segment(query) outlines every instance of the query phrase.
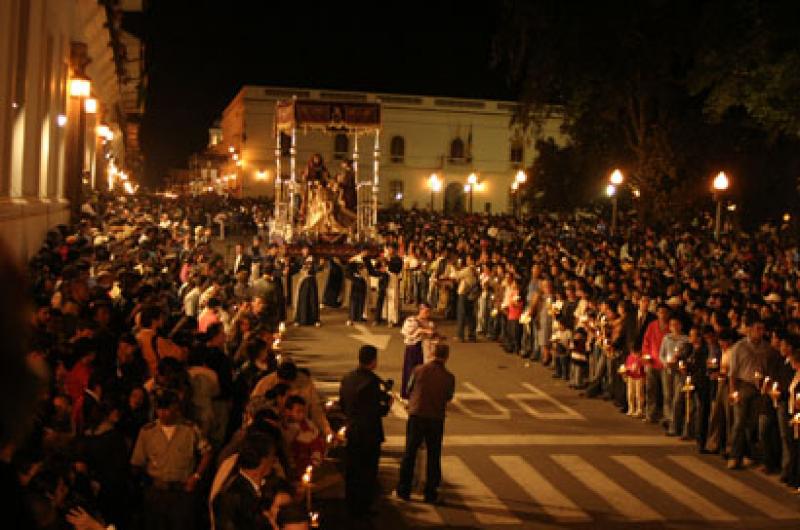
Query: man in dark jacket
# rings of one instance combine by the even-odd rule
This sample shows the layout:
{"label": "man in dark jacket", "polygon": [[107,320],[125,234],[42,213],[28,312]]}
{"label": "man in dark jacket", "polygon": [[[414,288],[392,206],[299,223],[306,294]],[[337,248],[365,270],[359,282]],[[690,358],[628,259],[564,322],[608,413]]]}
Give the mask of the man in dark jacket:
{"label": "man in dark jacket", "polygon": [[424,440],[426,446],[427,457],[424,499],[426,503],[435,503],[439,500],[437,492],[441,479],[441,456],[445,411],[447,403],[453,399],[455,388],[455,376],[444,367],[449,355],[449,347],[444,344],[437,344],[435,351],[435,356],[432,361],[416,367],[410,381],[409,416],[407,424],[405,453],[402,461],[399,480],[396,491],[398,497],[409,501],[413,473],[417,451]]}
{"label": "man in dark jacket", "polygon": [[214,525],[215,530],[262,530],[269,527],[269,523],[264,517],[261,510],[262,482],[270,474],[273,467],[275,454],[274,443],[267,434],[251,434],[245,439],[237,460],[238,471],[230,476],[220,492],[213,501]]}
{"label": "man in dark jacket", "polygon": [[340,387],[340,405],[347,419],[347,437],[345,478],[346,482],[346,498],[351,515],[360,517],[367,516],[377,488],[377,477],[381,443],[385,440],[381,418],[387,414],[391,405],[391,398],[382,388],[382,380],[373,372],[377,366],[377,350],[374,346],[366,345],[359,350],[359,367],[343,377]]}

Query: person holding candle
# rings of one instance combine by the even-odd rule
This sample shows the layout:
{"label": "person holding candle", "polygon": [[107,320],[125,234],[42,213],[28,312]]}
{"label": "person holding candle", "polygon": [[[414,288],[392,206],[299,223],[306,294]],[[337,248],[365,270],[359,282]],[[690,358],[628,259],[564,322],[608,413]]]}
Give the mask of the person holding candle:
{"label": "person holding candle", "polygon": [[709,359],[711,379],[717,381],[709,419],[709,427],[705,449],[709,453],[721,453],[723,457],[727,459],[731,436],[729,434],[732,423],[732,412],[729,397],[728,377],[730,358],[730,351],[736,339],[736,333],[730,329],[722,329],[718,337],[720,357]]}
{"label": "person holding candle", "polygon": [[343,377],[340,385],[339,400],[342,411],[346,417],[345,495],[350,515],[357,519],[368,516],[378,485],[377,480],[379,456],[384,437],[382,418],[387,415],[391,407],[392,399],[382,388],[382,381],[374,372],[377,367],[377,347],[366,345],[360,348],[358,356],[359,367]]}
{"label": "person holding candle", "polygon": [[[672,405],[663,399],[664,388],[662,384],[664,367],[659,356],[661,344],[664,337],[669,331],[669,322],[670,310],[666,305],[660,304],[656,311],[656,319],[650,322],[645,332],[642,342],[642,358],[646,367],[646,421],[650,423],[656,423],[661,415],[666,416],[666,409]],[[659,414],[658,402],[663,401],[662,414]]]}
{"label": "person holding candle", "polygon": [[662,385],[664,401],[664,420],[661,425],[668,430],[667,434],[671,436],[678,436],[675,422],[674,412],[676,404],[681,398],[680,389],[684,381],[678,369],[678,363],[684,355],[684,349],[689,345],[689,338],[682,333],[682,322],[680,316],[673,313],[669,318],[669,333],[662,339],[658,357],[664,368],[662,372]]}
{"label": "person holding candle", "polygon": [[793,340],[790,361],[791,365],[795,372],[792,379],[787,387],[787,415],[786,424],[788,437],[789,461],[785,481],[790,487],[797,488],[797,492],[800,493],[800,341]]}
{"label": "person holding candle", "polygon": [[789,409],[790,397],[790,388],[797,375],[797,368],[794,364],[793,359],[795,352],[800,352],[800,337],[783,333],[780,339],[779,350],[780,356],[772,369],[772,377],[775,382],[771,390],[775,405],[777,426],[780,438],[780,480],[786,484],[791,476],[793,435],[790,422],[791,418],[791,413]]}
{"label": "person holding candle", "polygon": [[755,452],[752,442],[755,438],[757,415],[757,404],[768,358],[772,355],[773,351],[768,342],[764,340],[765,326],[757,313],[747,314],[747,336],[736,343],[731,352],[731,359],[729,380],[733,412],[733,419],[731,451],[728,461],[728,469],[739,469],[744,465],[752,465]]}

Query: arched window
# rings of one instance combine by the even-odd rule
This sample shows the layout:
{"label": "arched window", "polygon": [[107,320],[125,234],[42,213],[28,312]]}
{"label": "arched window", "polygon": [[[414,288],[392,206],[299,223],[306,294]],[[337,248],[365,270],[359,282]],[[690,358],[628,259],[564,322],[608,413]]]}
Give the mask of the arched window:
{"label": "arched window", "polygon": [[463,161],[465,157],[465,147],[464,142],[461,138],[457,137],[451,142],[450,151],[450,159],[454,161]]}
{"label": "arched window", "polygon": [[524,146],[520,143],[512,143],[510,149],[510,160],[511,164],[515,166],[519,166],[523,164],[524,158]]}
{"label": "arched window", "polygon": [[344,134],[337,134],[334,139],[334,158],[340,160],[348,158],[349,148],[349,141],[348,137]]}
{"label": "arched window", "polygon": [[396,163],[401,163],[404,161],[405,153],[405,139],[401,136],[395,136],[391,139],[390,148],[390,156],[391,162]]}

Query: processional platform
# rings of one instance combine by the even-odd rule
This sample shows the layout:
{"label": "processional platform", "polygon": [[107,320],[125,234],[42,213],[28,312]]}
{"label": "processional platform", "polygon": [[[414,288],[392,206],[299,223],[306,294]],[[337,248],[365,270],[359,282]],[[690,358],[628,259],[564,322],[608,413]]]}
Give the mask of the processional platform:
{"label": "processional platform", "polygon": [[[377,236],[377,216],[379,208],[381,103],[308,100],[295,98],[276,102],[276,142],[275,155],[276,165],[274,222],[271,235],[291,244],[301,241],[313,242],[316,250],[321,245],[362,244],[374,241]],[[333,220],[333,213],[326,210],[323,204],[312,212],[309,203],[313,183],[300,181],[297,172],[297,153],[298,133],[305,135],[313,133],[333,135],[344,134],[352,138],[352,164],[355,183],[356,207],[354,212],[348,212],[350,226]],[[373,141],[371,170],[365,179],[360,167],[359,138],[370,137]],[[285,147],[281,145],[282,133],[290,137],[288,173],[281,165]],[[330,215],[331,222],[321,221],[319,216]],[[302,203],[305,215],[300,215]]]}

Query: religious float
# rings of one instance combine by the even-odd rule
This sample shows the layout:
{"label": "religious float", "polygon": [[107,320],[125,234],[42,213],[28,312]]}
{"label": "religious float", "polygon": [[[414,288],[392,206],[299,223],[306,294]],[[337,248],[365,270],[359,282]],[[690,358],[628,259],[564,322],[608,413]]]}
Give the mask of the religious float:
{"label": "religious float", "polygon": [[[377,238],[378,202],[380,179],[380,148],[381,104],[377,102],[348,102],[293,99],[276,102],[276,166],[274,220],[271,237],[287,242],[292,254],[305,244],[313,245],[315,255],[348,257],[366,248],[373,248]],[[299,132],[304,136],[311,134],[345,134],[352,139],[351,160],[342,161],[340,170],[332,176],[321,157],[317,153],[310,158],[305,168],[300,171],[297,162]],[[361,149],[368,150],[372,150],[371,171],[363,172],[360,162]],[[281,140],[282,136],[289,139],[288,153],[289,163],[288,171],[281,166],[286,147]]]}

